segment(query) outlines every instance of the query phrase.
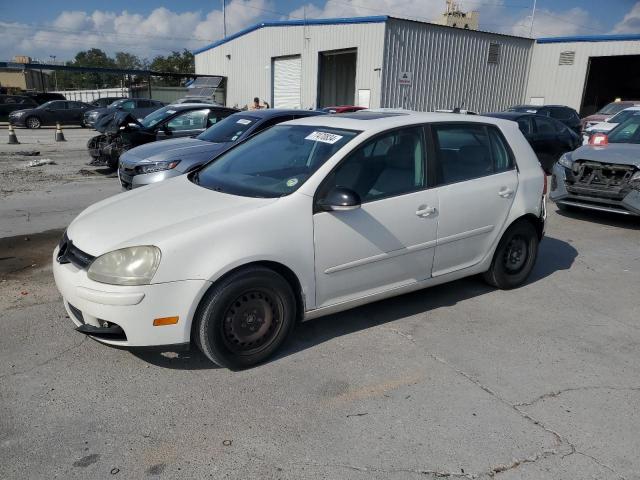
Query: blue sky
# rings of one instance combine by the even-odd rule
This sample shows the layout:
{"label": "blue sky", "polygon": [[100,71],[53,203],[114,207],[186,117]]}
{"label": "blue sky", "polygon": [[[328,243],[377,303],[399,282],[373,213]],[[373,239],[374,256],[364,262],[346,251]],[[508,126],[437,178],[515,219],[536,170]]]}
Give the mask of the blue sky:
{"label": "blue sky", "polygon": [[[72,58],[76,51],[97,46],[111,53],[122,49],[148,58],[173,49],[196,48],[220,38],[222,34],[221,0],[213,1],[183,0],[179,1],[123,0],[100,1],[86,0],[45,1],[39,0],[17,1],[0,0],[0,60],[9,59],[18,53],[46,59],[53,54],[59,59]],[[429,21],[437,18],[444,8],[445,0],[227,0],[227,32],[231,33],[259,21],[288,18],[350,16],[387,14]],[[536,37],[583,34],[640,33],[640,0],[538,0],[533,32]],[[464,10],[479,10],[481,29],[519,35],[529,35],[533,0],[458,0]]]}

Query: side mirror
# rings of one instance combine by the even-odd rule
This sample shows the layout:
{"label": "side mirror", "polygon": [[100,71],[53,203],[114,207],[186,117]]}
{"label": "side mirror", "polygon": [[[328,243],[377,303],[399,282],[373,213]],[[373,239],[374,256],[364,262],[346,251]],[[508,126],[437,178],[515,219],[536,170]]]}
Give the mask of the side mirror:
{"label": "side mirror", "polygon": [[359,194],[352,190],[344,187],[339,187],[339,186],[330,190],[325,196],[316,203],[321,211],[344,211],[355,210],[361,206],[361,200]]}

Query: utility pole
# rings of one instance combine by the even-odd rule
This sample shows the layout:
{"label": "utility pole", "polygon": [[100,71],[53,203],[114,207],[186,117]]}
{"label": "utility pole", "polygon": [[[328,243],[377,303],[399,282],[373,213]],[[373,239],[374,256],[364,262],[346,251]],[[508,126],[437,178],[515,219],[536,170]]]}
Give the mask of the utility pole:
{"label": "utility pole", "polygon": [[222,0],[222,4],[223,22],[223,38],[226,38],[226,0]]}
{"label": "utility pole", "polygon": [[530,30],[530,37],[534,36],[533,35],[533,31],[535,15],[536,7],[537,0],[534,0],[533,3],[533,7],[531,19]]}
{"label": "utility pole", "polygon": [[[56,91],[58,91],[57,74],[57,70],[54,70],[55,87]],[[50,55],[50,58],[52,58],[54,65],[55,63],[56,55]]]}

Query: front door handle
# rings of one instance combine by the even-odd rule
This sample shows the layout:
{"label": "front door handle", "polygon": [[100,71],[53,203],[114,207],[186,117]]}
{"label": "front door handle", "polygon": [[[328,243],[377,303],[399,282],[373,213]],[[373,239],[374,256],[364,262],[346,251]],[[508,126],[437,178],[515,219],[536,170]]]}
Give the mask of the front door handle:
{"label": "front door handle", "polygon": [[514,191],[513,189],[507,188],[502,188],[498,193],[499,196],[503,198],[509,198],[513,195]]}
{"label": "front door handle", "polygon": [[435,207],[431,207],[423,205],[417,208],[419,209],[415,212],[417,216],[422,217],[428,217],[437,213],[437,209]]}

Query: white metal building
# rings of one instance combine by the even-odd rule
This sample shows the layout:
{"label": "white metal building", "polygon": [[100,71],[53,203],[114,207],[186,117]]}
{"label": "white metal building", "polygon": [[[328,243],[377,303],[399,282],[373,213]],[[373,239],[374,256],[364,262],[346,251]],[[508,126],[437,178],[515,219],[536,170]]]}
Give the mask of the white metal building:
{"label": "white metal building", "polygon": [[246,29],[194,52],[197,73],[227,76],[227,105],[243,107],[257,96],[276,107],[309,108],[354,104],[369,107],[407,108],[424,111],[458,107],[481,112],[500,110],[521,103],[569,105],[585,116],[617,98],[640,100],[640,35],[614,35],[547,38],[538,40],[457,28],[385,16],[265,22]]}
{"label": "white metal building", "polygon": [[640,35],[605,35],[597,36],[562,37],[538,39],[533,51],[525,102],[536,104],[562,104],[572,107],[584,115],[588,115],[617,98],[633,100],[640,100]]}
{"label": "white metal building", "polygon": [[353,104],[368,107],[391,107],[424,110],[460,107],[483,112],[502,108],[523,101],[533,40],[519,37],[468,30],[384,16],[370,17],[264,22],[195,51],[196,72],[227,76],[227,105],[245,106],[256,96],[270,103],[273,107],[308,108]]}

